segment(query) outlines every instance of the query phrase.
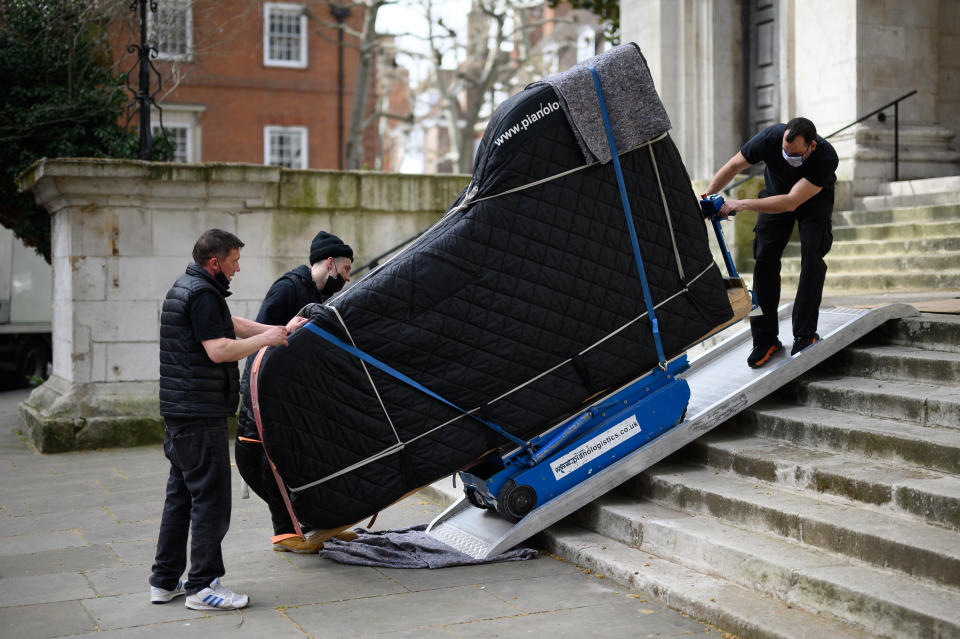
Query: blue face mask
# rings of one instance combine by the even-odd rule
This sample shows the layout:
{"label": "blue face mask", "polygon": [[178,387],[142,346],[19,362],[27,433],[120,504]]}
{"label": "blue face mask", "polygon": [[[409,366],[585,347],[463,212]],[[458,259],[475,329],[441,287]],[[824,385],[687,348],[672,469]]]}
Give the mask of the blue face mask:
{"label": "blue face mask", "polygon": [[788,154],[785,149],[781,148],[783,158],[790,166],[795,168],[799,167],[803,164],[804,160],[803,156],[809,149],[809,144],[807,148],[799,154],[795,155]]}

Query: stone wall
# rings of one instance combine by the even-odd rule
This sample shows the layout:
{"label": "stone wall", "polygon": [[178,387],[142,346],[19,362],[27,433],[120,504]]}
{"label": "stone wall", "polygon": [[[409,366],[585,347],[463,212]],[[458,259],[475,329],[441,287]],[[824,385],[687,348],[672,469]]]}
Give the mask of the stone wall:
{"label": "stone wall", "polygon": [[186,165],[115,160],[61,159],[39,161],[22,178],[22,183],[52,215],[53,295],[53,376],[20,407],[33,442],[44,451],[156,442],[163,435],[157,400],[159,315],[165,292],[190,261],[192,246],[203,231],[214,226],[237,234],[245,243],[229,301],[232,314],[253,319],[271,282],[288,269],[306,262],[311,238],[321,228],[337,234],[355,249],[355,267],[385,252],[433,224],[467,184],[469,176],[426,176],[362,172],[292,171],[259,165],[223,164]]}

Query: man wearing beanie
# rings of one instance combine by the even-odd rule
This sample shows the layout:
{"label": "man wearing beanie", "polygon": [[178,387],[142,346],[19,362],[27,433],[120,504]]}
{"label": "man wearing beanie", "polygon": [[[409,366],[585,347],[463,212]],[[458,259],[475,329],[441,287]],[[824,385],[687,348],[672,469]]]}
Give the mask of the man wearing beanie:
{"label": "man wearing beanie", "polygon": [[[309,253],[310,266],[301,265],[287,272],[273,283],[268,291],[257,316],[257,321],[263,323],[288,322],[307,304],[322,302],[340,290],[350,279],[353,257],[353,250],[337,236],[321,230],[312,240]],[[239,472],[250,488],[268,504],[274,529],[272,543],[275,550],[302,553],[316,553],[323,547],[322,541],[312,542],[309,537],[303,538],[295,534],[295,529],[265,455],[247,392],[252,364],[256,353],[248,358],[240,388],[242,400],[238,421],[235,457]]]}

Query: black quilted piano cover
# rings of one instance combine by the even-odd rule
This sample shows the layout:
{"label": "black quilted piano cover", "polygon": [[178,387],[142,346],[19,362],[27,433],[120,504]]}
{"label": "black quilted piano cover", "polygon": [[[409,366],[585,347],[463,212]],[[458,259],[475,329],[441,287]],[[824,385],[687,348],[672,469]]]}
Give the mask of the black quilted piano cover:
{"label": "black quilted piano cover", "polygon": [[[443,218],[411,246],[312,312],[310,321],[410,377],[451,402],[523,438],[534,436],[574,413],[595,393],[622,385],[656,367],[657,356],[612,163],[587,162],[553,86],[541,82],[504,101],[492,116],[479,148],[472,181]],[[308,527],[331,528],[360,521],[408,493],[470,464],[491,450],[510,444],[484,425],[362,361],[304,328],[291,337],[288,348],[268,348],[259,370],[257,383],[265,446],[289,490],[297,517]],[[719,269],[713,264],[699,207],[678,151],[666,133],[646,144],[619,150],[638,238],[667,357],[672,357],[733,315]],[[644,63],[635,72],[650,79]]]}

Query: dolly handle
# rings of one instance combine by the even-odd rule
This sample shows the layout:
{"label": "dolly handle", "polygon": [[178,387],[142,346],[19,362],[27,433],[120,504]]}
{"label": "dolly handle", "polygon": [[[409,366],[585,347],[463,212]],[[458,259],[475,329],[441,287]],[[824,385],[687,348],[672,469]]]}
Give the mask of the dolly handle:
{"label": "dolly handle", "polygon": [[[726,244],[720,225],[720,221],[719,212],[724,202],[723,198],[719,194],[715,194],[700,200],[701,211],[711,220],[724,261],[729,275],[733,278],[740,278]],[[730,213],[731,218],[737,213],[735,211]]]}
{"label": "dolly handle", "polygon": [[584,424],[592,418],[592,411],[587,411],[563,429],[559,434],[549,441],[541,448],[535,452],[531,453],[530,457],[533,463],[538,463],[578,430]]}

